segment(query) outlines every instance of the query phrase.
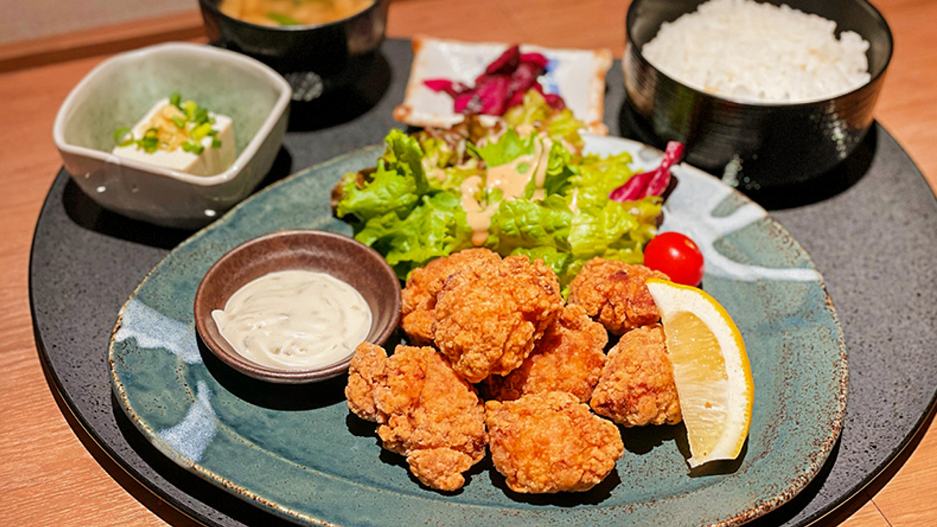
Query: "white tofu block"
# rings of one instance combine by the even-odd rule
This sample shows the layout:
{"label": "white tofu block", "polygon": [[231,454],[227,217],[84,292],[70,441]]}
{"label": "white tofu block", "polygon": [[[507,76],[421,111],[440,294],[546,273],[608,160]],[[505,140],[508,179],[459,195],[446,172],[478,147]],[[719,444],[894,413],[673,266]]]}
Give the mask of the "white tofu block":
{"label": "white tofu block", "polygon": [[[185,151],[180,147],[168,152],[160,148],[151,154],[133,144],[115,147],[111,153],[117,156],[194,175],[212,176],[225,171],[236,159],[232,118],[210,112],[209,114],[215,121],[211,128],[217,131],[216,137],[221,143],[218,148],[212,147],[212,136],[206,136],[200,141],[205,150],[199,155]],[[155,114],[169,104],[169,98],[160,100],[131,130],[134,139],[142,138]]]}

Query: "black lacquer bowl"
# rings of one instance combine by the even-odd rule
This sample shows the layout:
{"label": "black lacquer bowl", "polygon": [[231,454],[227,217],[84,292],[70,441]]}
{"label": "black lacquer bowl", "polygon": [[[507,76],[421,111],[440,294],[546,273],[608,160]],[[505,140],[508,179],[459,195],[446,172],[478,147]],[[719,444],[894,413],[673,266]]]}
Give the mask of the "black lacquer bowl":
{"label": "black lacquer bowl", "polygon": [[836,34],[849,30],[859,33],[870,45],[867,55],[871,80],[863,86],[843,95],[819,101],[789,104],[740,102],[703,92],[685,85],[655,68],[642,55],[642,47],[655,37],[661,25],[694,10],[706,0],[633,0],[626,17],[627,39],[623,63],[627,103],[624,110],[643,141],[661,147],[668,141],[680,141],[686,143],[686,161],[746,190],[803,182],[828,171],[848,157],[865,136],[873,122],[872,111],[881,88],[893,48],[892,35],[886,22],[879,12],[865,0],[766,0],[776,6],[783,3],[807,13],[813,13],[837,23]]}
{"label": "black lacquer bowl", "polygon": [[326,24],[270,27],[245,22],[222,13],[218,7],[220,0],[199,0],[207,34],[211,43],[246,54],[267,64],[284,76],[293,87],[293,100],[308,101],[347,85],[364,74],[374,61],[378,47],[384,41],[389,0],[377,0],[367,9],[350,17]]}

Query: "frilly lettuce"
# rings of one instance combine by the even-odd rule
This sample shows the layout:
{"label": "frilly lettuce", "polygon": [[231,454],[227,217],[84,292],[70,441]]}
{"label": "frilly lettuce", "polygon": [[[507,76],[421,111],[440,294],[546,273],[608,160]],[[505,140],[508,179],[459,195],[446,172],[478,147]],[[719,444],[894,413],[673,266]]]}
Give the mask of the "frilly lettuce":
{"label": "frilly lettuce", "polygon": [[387,262],[393,267],[399,278],[405,279],[413,269],[426,264],[431,260],[471,246],[472,230],[466,220],[466,216],[460,205],[459,197],[449,192],[442,192],[432,195],[423,196],[420,203],[405,219],[392,212],[371,219],[356,233],[355,238],[383,254]]}
{"label": "frilly lettuce", "polygon": [[525,138],[518,135],[513,128],[507,130],[497,141],[486,141],[482,147],[471,144],[467,145],[470,152],[484,161],[488,167],[500,166],[508,163],[523,155],[533,154],[536,148],[535,142],[538,138],[534,135]]}
{"label": "frilly lettuce", "polygon": [[341,218],[352,215],[362,222],[393,212],[401,218],[406,217],[418,203],[420,197],[430,189],[422,163],[424,155],[416,140],[398,130],[393,130],[386,138],[387,148],[382,158],[378,161],[376,170],[371,176],[371,180],[361,187],[355,174],[346,175],[340,183],[343,197],[336,206],[336,215]]}
{"label": "frilly lettuce", "polygon": [[[442,141],[426,139],[421,142],[395,129],[387,136],[386,149],[371,174],[347,174],[338,187],[336,214],[352,224],[357,239],[382,253],[401,279],[405,279],[412,270],[436,258],[473,246],[473,233],[461,204],[460,184],[469,176],[486,174],[480,166],[501,166],[536,151],[536,141],[544,140],[535,134],[526,137],[509,128],[498,140],[485,142],[480,146],[469,143],[467,149],[471,155],[457,165],[452,165],[453,150]],[[532,184],[524,195],[510,200],[503,199],[500,190],[477,193],[483,206],[496,207],[483,245],[503,255],[524,254],[533,259],[540,258],[556,272],[564,285],[568,284],[587,259],[598,256],[634,263],[643,262],[642,248],[655,234],[662,200],[657,197],[622,203],[608,200],[608,193],[633,175],[629,166],[631,156],[624,154],[602,158],[571,153],[562,141],[554,140],[550,146],[542,192],[535,200]],[[534,115],[533,102],[529,109],[526,105],[512,109],[517,118],[529,119]]]}
{"label": "frilly lettuce", "polygon": [[542,94],[534,90],[529,90],[524,95],[522,105],[512,107],[505,113],[504,118],[509,126],[516,127],[523,125],[530,126],[538,126],[545,131],[552,140],[565,142],[581,151],[584,142],[579,132],[583,125],[582,121],[575,118],[571,110],[565,109],[558,111],[551,107]]}

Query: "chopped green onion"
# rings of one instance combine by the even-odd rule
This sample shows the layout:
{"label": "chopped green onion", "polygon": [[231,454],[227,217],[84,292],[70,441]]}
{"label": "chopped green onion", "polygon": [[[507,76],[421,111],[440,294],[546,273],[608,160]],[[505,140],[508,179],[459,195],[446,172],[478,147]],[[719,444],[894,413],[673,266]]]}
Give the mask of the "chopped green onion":
{"label": "chopped green onion", "polygon": [[191,121],[195,121],[196,111],[198,109],[198,105],[192,100],[187,100],[183,105],[182,109],[186,114],[187,120]]}
{"label": "chopped green onion", "polygon": [[114,140],[117,145],[121,147],[127,146],[133,143],[134,140],[131,129],[125,127],[119,129],[115,131],[114,136]]}
{"label": "chopped green onion", "polygon": [[519,163],[516,168],[517,172],[520,174],[526,174],[526,172],[530,169],[531,165],[529,163],[523,162],[525,163]]}
{"label": "chopped green onion", "polygon": [[[169,98],[169,103],[185,113],[185,117],[175,116],[169,118],[179,130],[185,130],[189,122],[194,124],[188,136],[193,140],[184,142],[182,146],[183,150],[199,155],[203,152],[205,147],[199,143],[207,136],[212,137],[212,147],[219,148],[222,142],[215,137],[218,132],[210,127],[216,122],[206,108],[201,107],[193,100],[182,101],[181,95],[177,92],[173,92]],[[152,127],[147,130],[141,139],[134,139],[131,128],[120,128],[114,132],[114,142],[121,147],[133,144],[148,153],[154,153],[162,146],[169,146],[159,140],[159,128]]]}
{"label": "chopped green onion", "polygon": [[276,22],[281,25],[302,25],[300,22],[287,15],[282,14],[274,12],[269,12],[266,16],[270,19]]}
{"label": "chopped green onion", "polygon": [[145,133],[143,138],[137,141],[137,145],[143,149],[146,153],[153,153],[159,148],[159,141],[158,136],[159,130],[156,128],[149,128]]}
{"label": "chopped green onion", "polygon": [[193,128],[189,135],[193,140],[197,142],[207,136],[211,131],[211,124],[206,122]]}
{"label": "chopped green onion", "polygon": [[182,143],[182,148],[184,151],[193,153],[199,155],[204,151],[204,147],[200,144],[194,143],[190,141]]}
{"label": "chopped green onion", "polygon": [[209,122],[209,117],[207,109],[201,107],[197,107],[195,111],[195,115],[193,121],[198,125]]}

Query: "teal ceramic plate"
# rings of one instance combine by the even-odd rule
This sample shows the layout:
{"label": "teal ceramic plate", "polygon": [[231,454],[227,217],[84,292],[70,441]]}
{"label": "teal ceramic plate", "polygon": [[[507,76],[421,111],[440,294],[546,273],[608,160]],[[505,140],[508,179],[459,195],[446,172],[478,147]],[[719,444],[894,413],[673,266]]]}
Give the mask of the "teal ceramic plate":
{"label": "teal ceramic plate", "polygon": [[[371,425],[350,416],[343,394],[345,377],[304,388],[276,388],[244,380],[220,367],[198,348],[193,318],[193,300],[200,279],[217,258],[246,240],[281,229],[312,228],[349,233],[348,226],[330,215],[329,191],[343,173],[373,165],[383,148],[370,147],[302,172],[254,196],[171,252],[143,281],[121,310],[109,349],[113,388],[124,411],[153,445],[178,464],[260,508],[302,524],[363,526],[460,525],[737,525],[768,512],[795,496],[821,468],[840,432],[846,397],[846,354],[842,334],[821,277],[802,247],[760,207],[706,174],[681,165],[675,171],[680,182],[666,205],[664,228],[686,232],[703,247],[707,264],[703,287],[719,300],[734,318],[746,341],[755,384],[754,412],[749,438],[739,461],[690,475],[685,462],[685,431],[681,426],[623,430],[626,451],[613,473],[601,484],[587,493],[533,496],[512,493],[487,461],[474,467],[463,490],[449,495],[428,490],[411,477],[401,457],[382,450]],[[613,138],[589,138],[587,143],[594,152],[631,151],[638,167],[653,167],[660,154],[637,143]]]}

